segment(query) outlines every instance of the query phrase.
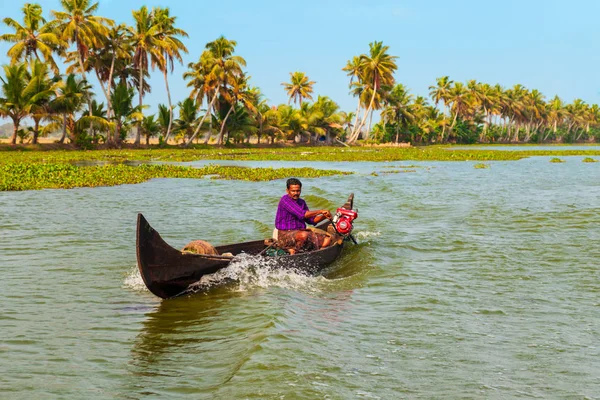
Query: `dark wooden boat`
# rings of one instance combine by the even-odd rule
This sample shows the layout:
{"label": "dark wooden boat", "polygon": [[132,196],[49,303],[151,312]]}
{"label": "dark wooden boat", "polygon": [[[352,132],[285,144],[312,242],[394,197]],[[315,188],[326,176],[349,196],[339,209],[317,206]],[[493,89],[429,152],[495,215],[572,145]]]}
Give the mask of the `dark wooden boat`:
{"label": "dark wooden boat", "polygon": [[[182,294],[192,284],[196,283],[205,275],[214,273],[228,266],[237,255],[244,253],[268,258],[275,261],[278,268],[290,268],[310,274],[315,274],[337,259],[343,249],[344,241],[341,237],[330,246],[316,251],[276,257],[265,256],[261,255],[267,247],[264,239],[215,247],[219,255],[206,255],[183,252],[172,247],[163,240],[158,232],[152,228],[144,216],[140,213],[137,220],[137,236],[136,247],[138,268],[145,284],[152,293],[161,298],[169,298]],[[342,207],[350,211],[353,207],[353,193]],[[230,252],[232,256],[222,255]]]}

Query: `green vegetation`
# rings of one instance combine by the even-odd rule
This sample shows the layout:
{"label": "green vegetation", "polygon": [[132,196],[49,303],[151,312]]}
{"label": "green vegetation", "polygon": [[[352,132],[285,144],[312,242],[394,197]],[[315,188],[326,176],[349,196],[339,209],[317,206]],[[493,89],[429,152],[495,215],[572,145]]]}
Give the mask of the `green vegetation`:
{"label": "green vegetation", "polygon": [[550,160],[551,163],[564,163],[565,161],[559,158],[557,158],[555,157]]}
{"label": "green vegetation", "polygon": [[595,159],[594,158],[586,157],[585,157],[582,161],[586,163],[594,163],[599,161]]}
{"label": "green vegetation", "polygon": [[[316,82],[300,71],[290,72],[290,82],[281,83],[289,98],[288,104],[268,104],[260,89],[252,85],[245,59],[236,53],[237,42],[221,36],[207,43],[196,62],[189,63],[183,75],[190,92],[177,94],[179,101],[172,102],[168,79],[175,63],[181,63],[188,50],[184,42],[188,35],[166,7],[142,7],[132,12],[131,26],[97,15],[100,3],[89,0],[61,0],[59,10],[51,10],[45,19],[41,5],[24,3],[21,18],[3,18],[9,32],[0,35],[0,40],[9,43],[10,65],[3,66],[0,89],[0,117],[8,118],[13,125],[11,143],[31,141],[34,145],[39,138],[55,132],[61,132],[60,143],[67,141],[85,150],[103,143],[110,147],[119,147],[134,133],[134,146],[157,135],[160,144],[180,143],[188,147],[199,142],[221,144],[268,140],[272,143],[290,141],[337,143],[399,142],[419,144],[472,143],[544,143],[556,141],[564,143],[600,141],[600,108],[577,99],[568,105],[556,96],[548,100],[537,90],[517,84],[509,88],[475,81],[454,82],[447,76],[439,77],[430,88],[429,97],[416,96],[395,79],[398,58],[380,41],[370,42],[368,53],[353,56],[338,68],[349,76],[349,91],[357,100],[356,111],[343,111],[333,99],[320,95],[313,99]],[[150,78],[155,71],[164,77],[167,95],[166,104],[159,105],[157,115],[145,115],[144,96],[151,91]],[[92,91],[91,77],[98,80],[99,90]],[[376,110],[382,116],[379,122],[372,121]],[[33,121],[33,127],[21,127],[25,121]]]}
{"label": "green vegetation", "polygon": [[286,178],[290,176],[305,178],[312,178],[350,173],[331,170],[317,170],[310,168],[248,168],[210,165],[199,169],[188,167],[168,165],[155,165],[143,164],[135,167],[118,164],[110,164],[102,166],[82,167],[66,164],[47,163],[45,164],[13,163],[0,164],[0,191],[10,191],[33,190],[52,188],[64,188],[110,186],[125,184],[136,184],[155,178],[192,178],[196,179],[206,177],[213,179],[230,179],[254,181],[265,181]]}
{"label": "green vegetation", "polygon": [[399,161],[510,161],[535,156],[600,156],[600,150],[533,150],[511,151],[489,150],[453,150],[449,147],[441,146],[430,146],[426,147],[401,148],[379,147],[354,147],[350,148],[332,147],[298,147],[276,148],[231,148],[141,149],[70,151],[36,151],[30,150],[16,151],[11,147],[4,147],[12,151],[0,151],[0,164],[10,162],[43,163],[70,163],[80,161],[103,161],[117,163],[128,161],[183,162],[202,160],[279,161],[369,161],[374,162]]}
{"label": "green vegetation", "polygon": [[491,167],[487,164],[483,163],[477,163],[479,164],[475,164],[474,167],[476,169],[488,169]]}

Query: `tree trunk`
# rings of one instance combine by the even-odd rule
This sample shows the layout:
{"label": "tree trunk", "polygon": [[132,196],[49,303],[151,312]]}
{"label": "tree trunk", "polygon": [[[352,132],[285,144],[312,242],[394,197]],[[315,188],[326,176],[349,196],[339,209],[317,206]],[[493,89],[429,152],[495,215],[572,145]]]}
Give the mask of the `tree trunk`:
{"label": "tree trunk", "polygon": [[38,140],[39,132],[39,125],[40,121],[39,118],[34,118],[34,128],[33,135],[32,144],[37,144]]}
{"label": "tree trunk", "polygon": [[19,127],[20,123],[20,119],[13,119],[14,126],[13,129],[13,134],[11,138],[11,143],[12,145],[16,145],[16,141]]}
{"label": "tree trunk", "polygon": [[[209,123],[209,131],[208,131],[204,141],[205,146],[209,141],[213,131],[213,124],[212,113],[214,112],[216,116],[216,106],[212,105],[214,106],[208,106],[207,111],[211,117]],[[214,96],[210,103],[211,105],[213,104]],[[215,93],[215,97],[217,92],[218,94],[218,88],[216,92]],[[208,95],[207,97],[207,102],[208,100]]]}
{"label": "tree trunk", "polygon": [[[218,87],[216,91],[215,90],[215,95],[212,100],[210,105],[207,110],[207,111],[200,122],[189,141],[183,145],[186,147],[195,139],[199,131],[207,116],[211,114],[210,110],[212,107],[216,98],[217,98],[216,92],[218,91]],[[212,122],[212,117],[211,120]]]}
{"label": "tree trunk", "polygon": [[[83,58],[80,52],[79,53],[80,43],[78,39],[76,41],[76,46],[77,48],[79,65],[81,69],[82,78],[87,82],[87,80],[85,70],[83,63]],[[87,99],[89,111],[88,114],[91,118],[92,114],[92,104],[91,97],[88,91]],[[77,26],[75,33],[77,38],[78,36],[78,32],[79,30]],[[89,130],[91,131],[92,126],[92,122],[90,122],[90,126]]]}
{"label": "tree trunk", "polygon": [[371,135],[371,131],[372,119],[374,110],[371,110],[370,117],[369,115],[369,120],[367,133],[367,137],[369,140]]}
{"label": "tree trunk", "polygon": [[165,68],[164,75],[167,93],[169,109],[169,112],[170,118],[164,142],[165,146],[167,144],[171,132],[173,117],[173,109],[171,99],[170,91],[168,82],[167,69],[168,68]]}
{"label": "tree trunk", "polygon": [[349,142],[351,143],[357,140],[357,139],[359,135],[360,131],[364,125],[368,116],[371,111],[374,101],[377,89],[375,84],[373,90],[373,94],[371,98],[371,100],[364,117],[359,126],[355,127],[355,129],[353,132],[351,140]]}
{"label": "tree trunk", "polygon": [[221,125],[221,127],[217,140],[217,145],[218,145],[222,144],[224,131],[226,122],[229,116],[233,110],[234,108],[235,102],[230,108],[223,121]]}
{"label": "tree trunk", "polygon": [[348,137],[347,135],[346,141],[347,141],[351,138],[352,138],[354,132],[354,128],[356,127],[359,120],[360,106],[361,100],[359,95],[358,100],[357,108],[355,118],[353,126],[353,130],[350,132],[350,136]]}
{"label": "tree trunk", "polygon": [[63,144],[66,137],[67,131],[67,113],[63,114],[63,129],[61,138],[59,139],[59,143]]}
{"label": "tree trunk", "polygon": [[[143,105],[143,63],[142,59],[140,63],[139,84],[139,101],[140,113]],[[134,144],[136,146],[140,144],[141,136],[141,120],[140,120],[137,125],[137,130],[135,139]]]}

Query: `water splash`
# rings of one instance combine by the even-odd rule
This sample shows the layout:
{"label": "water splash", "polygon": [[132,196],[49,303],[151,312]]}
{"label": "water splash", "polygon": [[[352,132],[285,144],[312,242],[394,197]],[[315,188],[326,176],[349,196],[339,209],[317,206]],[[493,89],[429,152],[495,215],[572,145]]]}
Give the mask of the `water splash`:
{"label": "water splash", "polygon": [[291,269],[282,269],[278,264],[275,258],[259,257],[246,254],[241,254],[235,258],[229,266],[212,274],[203,276],[200,281],[190,287],[192,290],[201,290],[216,285],[232,282],[236,282],[235,291],[248,291],[255,288],[263,288],[276,287],[313,292],[318,290],[319,285],[327,281],[327,279],[321,276],[308,275],[299,271]]}
{"label": "water splash", "polygon": [[124,287],[132,289],[136,291],[147,291],[147,289],[140,274],[138,267],[134,266],[126,277],[123,283]]}
{"label": "water splash", "polygon": [[[319,291],[322,286],[327,284],[328,280],[322,276],[308,275],[300,271],[291,269],[282,269],[277,263],[275,258],[259,257],[246,254],[236,256],[229,266],[212,274],[204,275],[199,282],[190,285],[190,292],[205,290],[211,287],[236,282],[232,290],[242,292],[258,288],[276,287],[311,292]],[[125,287],[138,291],[148,291],[136,265],[127,275],[123,283]]]}
{"label": "water splash", "polygon": [[354,234],[357,239],[365,239],[373,237],[376,237],[381,235],[381,232],[377,231],[361,231]]}

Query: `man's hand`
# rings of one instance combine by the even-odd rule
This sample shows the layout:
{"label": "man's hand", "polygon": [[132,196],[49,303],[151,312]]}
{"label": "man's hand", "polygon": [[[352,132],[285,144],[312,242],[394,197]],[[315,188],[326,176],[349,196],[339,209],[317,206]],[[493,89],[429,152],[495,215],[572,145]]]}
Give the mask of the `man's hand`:
{"label": "man's hand", "polygon": [[321,214],[326,218],[328,219],[332,219],[332,217],[331,213],[327,210],[321,210]]}

